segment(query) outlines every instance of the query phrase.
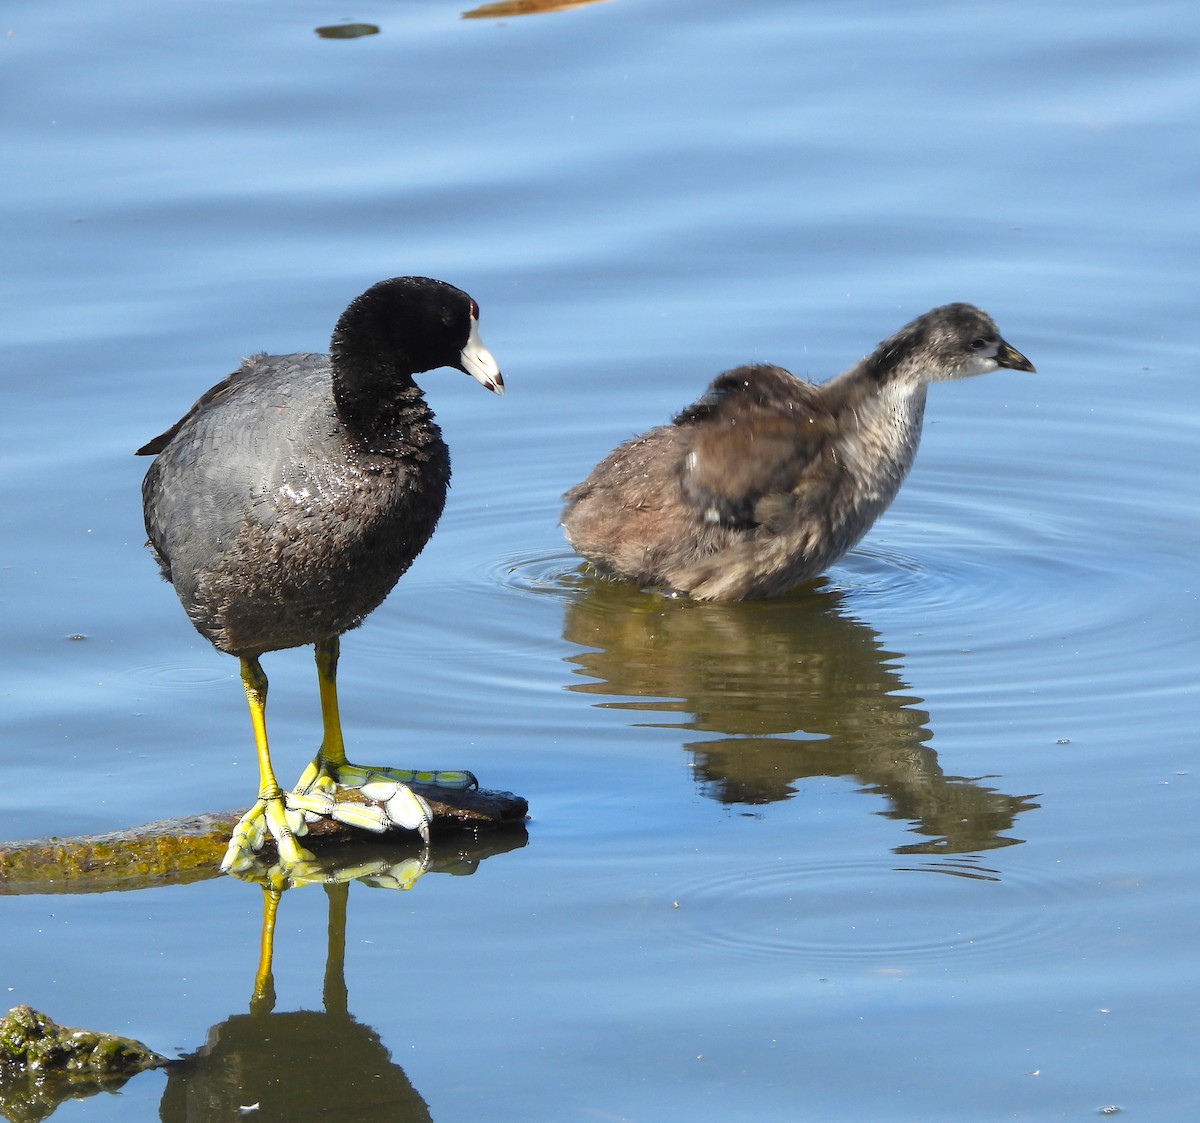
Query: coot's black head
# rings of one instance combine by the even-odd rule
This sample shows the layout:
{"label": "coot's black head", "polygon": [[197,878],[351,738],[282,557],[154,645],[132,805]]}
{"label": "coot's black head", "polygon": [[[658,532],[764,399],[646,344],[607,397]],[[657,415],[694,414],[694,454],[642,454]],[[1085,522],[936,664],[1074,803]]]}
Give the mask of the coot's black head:
{"label": "coot's black head", "polygon": [[917,318],[879,346],[870,359],[874,374],[881,382],[893,379],[908,379],[925,382],[966,378],[1004,368],[1034,372],[1035,368],[1030,361],[1002,338],[995,323],[985,312],[970,304],[956,303],[936,308]]}
{"label": "coot's black head", "polygon": [[464,371],[494,393],[502,393],[504,382],[494,358],[483,344],[478,333],[479,307],[469,295],[444,281],[421,277],[399,277],[379,282],[353,300],[338,321],[330,344],[336,375],[346,381],[375,382],[382,379],[401,378],[440,367],[449,367]]}

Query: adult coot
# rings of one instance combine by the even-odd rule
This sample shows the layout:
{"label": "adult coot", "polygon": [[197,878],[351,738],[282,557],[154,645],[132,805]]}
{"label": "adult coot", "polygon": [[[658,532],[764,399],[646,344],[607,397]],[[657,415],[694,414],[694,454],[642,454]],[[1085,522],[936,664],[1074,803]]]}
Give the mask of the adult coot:
{"label": "adult coot", "polygon": [[[414,374],[444,366],[460,369],[497,394],[504,388],[501,373],[478,335],[478,306],[467,294],[441,280],[401,277],[379,282],[350,303],[333,330],[330,354],[256,355],[202,396],[180,421],[137,451],[155,457],[142,486],[149,544],[193,623],[217,648],[239,658],[255,735],[260,775],[259,797],[234,830],[221,868],[244,869],[270,830],[284,867],[296,868],[311,857],[295,842],[307,811],[382,831],[390,822],[428,834],[429,807],[404,785],[415,778],[461,786],[475,783],[470,773],[425,773],[350,765],[345,756],[335,686],[340,637],[377,607],[429,540],[443,509],[450,473],[449,454]],[[294,791],[284,796],[272,770],[264,719],[267,681],[258,659],[264,652],[315,643],[323,723],[323,743]],[[343,786],[365,789],[383,808],[334,802],[334,793]]]}
{"label": "adult coot", "polygon": [[704,600],[729,601],[780,594],[821,572],[855,545],[894,498],[911,465],[919,443],[928,383],[979,375],[1002,367],[1033,372],[1032,363],[1002,339],[993,320],[976,307],[960,303],[936,308],[908,324],[861,361],[823,385],[813,385],[774,365],[744,365],[718,376],[702,398],[679,414],[671,425],[659,426],[615,449],[582,482],[566,493],[562,520],[569,543],[603,572],[645,585],[658,585]]}

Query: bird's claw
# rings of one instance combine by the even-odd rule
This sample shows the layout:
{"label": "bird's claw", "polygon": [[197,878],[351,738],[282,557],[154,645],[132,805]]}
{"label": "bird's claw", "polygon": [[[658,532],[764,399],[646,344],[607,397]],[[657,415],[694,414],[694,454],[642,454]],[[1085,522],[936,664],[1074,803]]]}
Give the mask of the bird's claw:
{"label": "bird's claw", "polygon": [[[428,771],[364,767],[351,764],[333,765],[318,756],[307,768],[293,791],[272,797],[261,796],[235,825],[220,868],[235,875],[248,873],[257,866],[255,858],[270,834],[277,846],[281,870],[293,881],[325,880],[311,853],[299,845],[296,837],[308,834],[308,823],[325,816],[352,828],[380,833],[392,829],[417,830],[426,848],[430,843],[430,826],[434,815],[427,801],[407,785],[411,782],[458,789],[478,788],[476,777],[468,771]],[[423,867],[415,873],[384,873],[380,884],[389,883],[398,888],[409,888],[421,874]],[[369,802],[338,798],[340,792],[353,791]]]}
{"label": "bird's claw", "polygon": [[268,832],[275,841],[281,865],[289,871],[306,869],[314,860],[313,855],[298,844],[296,837],[308,833],[303,810],[287,806],[284,795],[271,797],[260,796],[234,827],[220,869],[235,874],[247,871],[254,863],[254,856],[263,848]]}

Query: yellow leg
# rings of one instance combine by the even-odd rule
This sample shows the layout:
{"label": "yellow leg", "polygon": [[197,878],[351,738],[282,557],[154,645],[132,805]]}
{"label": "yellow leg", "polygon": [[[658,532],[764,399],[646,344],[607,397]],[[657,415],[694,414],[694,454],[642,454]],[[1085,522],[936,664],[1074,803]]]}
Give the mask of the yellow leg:
{"label": "yellow leg", "polygon": [[[316,757],[305,770],[289,798],[290,804],[315,814],[328,815],[349,825],[380,832],[394,826],[418,830],[428,842],[430,811],[424,800],[406,786],[416,782],[455,788],[478,787],[475,777],[468,771],[425,771],[354,765],[347,760],[342,734],[336,684],[340,639],[334,637],[315,644],[315,652],[323,725],[322,743]],[[338,789],[355,789],[382,806],[336,801]]]}
{"label": "yellow leg", "polygon": [[340,654],[340,638],[334,638],[315,644],[315,652],[323,728],[323,736],[318,756],[327,764],[339,769],[347,764],[342,733],[336,685],[337,670]]}
{"label": "yellow leg", "polygon": [[268,800],[280,798],[283,793],[275,778],[269,752],[265,720],[265,710],[268,687],[268,681],[257,658],[241,659],[241,676],[249,707],[257,754],[260,778],[259,799]]}
{"label": "yellow leg", "polygon": [[[241,676],[250,710],[257,751],[260,779],[258,797],[254,805],[235,826],[221,868],[227,871],[237,871],[247,867],[262,844],[265,827],[276,841],[281,864],[287,869],[312,860],[312,856],[297,844],[293,827],[289,822],[283,794],[274,774],[270,758],[265,721],[265,709],[268,683],[257,657],[241,659]],[[292,815],[298,825],[299,817]]]}

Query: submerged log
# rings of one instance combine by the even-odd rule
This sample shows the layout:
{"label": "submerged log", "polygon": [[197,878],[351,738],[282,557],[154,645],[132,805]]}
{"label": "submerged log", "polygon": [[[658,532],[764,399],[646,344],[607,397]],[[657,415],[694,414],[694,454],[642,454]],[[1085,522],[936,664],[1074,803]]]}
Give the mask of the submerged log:
{"label": "submerged log", "polygon": [[[90,836],[0,842],[0,895],[34,892],[96,892],[202,880],[215,876],[232,830],[244,809],[154,821],[131,829]],[[433,814],[432,828],[435,856],[444,835],[507,828],[522,828],[529,809],[526,800],[511,793],[483,790],[457,790],[413,783],[409,786],[426,800]],[[417,839],[415,832],[395,830],[380,835],[359,830],[326,818],[310,823],[303,844],[313,850],[327,842]],[[338,799],[370,803],[355,792],[339,792]],[[268,839],[264,846],[264,857],[273,860],[274,844]]]}

